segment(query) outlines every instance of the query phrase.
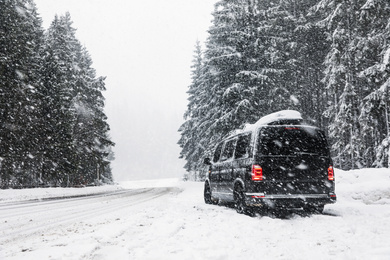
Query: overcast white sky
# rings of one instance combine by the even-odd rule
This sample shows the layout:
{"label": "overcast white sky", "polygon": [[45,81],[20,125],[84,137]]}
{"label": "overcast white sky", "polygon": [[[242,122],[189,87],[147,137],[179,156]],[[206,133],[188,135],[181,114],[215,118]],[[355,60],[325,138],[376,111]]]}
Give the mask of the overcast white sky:
{"label": "overcast white sky", "polygon": [[111,136],[116,145],[115,150],[116,159],[113,163],[113,173],[116,181],[126,180],[174,177],[180,177],[184,172],[184,161],[178,159],[180,149],[177,144],[179,137],[177,130],[183,122],[183,116],[187,103],[187,87],[191,83],[190,69],[195,43],[198,38],[203,43],[207,37],[207,30],[211,24],[213,7],[216,0],[112,0],[34,0],[43,21],[44,28],[48,28],[56,14],[61,15],[69,11],[77,31],[77,37],[90,53],[98,76],[106,76],[106,112],[111,129]]}

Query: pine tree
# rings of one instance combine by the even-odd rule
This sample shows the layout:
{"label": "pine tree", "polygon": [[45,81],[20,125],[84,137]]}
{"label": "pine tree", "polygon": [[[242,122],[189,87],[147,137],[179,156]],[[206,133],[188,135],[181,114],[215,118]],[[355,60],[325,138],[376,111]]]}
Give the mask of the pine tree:
{"label": "pine tree", "polygon": [[357,40],[361,30],[358,17],[359,11],[362,4],[359,0],[338,1],[332,0],[323,0],[315,7],[317,14],[323,18],[318,24],[326,28],[329,39],[331,42],[331,48],[325,60],[326,67],[324,81],[329,95],[331,104],[325,114],[330,119],[329,134],[334,144],[332,147],[335,157],[341,159],[336,162],[336,166],[341,167],[346,169],[355,167],[355,165],[361,165],[360,159],[362,156],[356,148],[361,144],[360,127],[358,118],[363,95],[362,87],[357,77],[356,68],[359,62],[356,58],[358,53]]}
{"label": "pine tree", "polygon": [[291,94],[290,98],[293,103],[289,108],[296,109],[302,112],[305,118],[311,119],[318,127],[325,128],[326,122],[323,113],[327,106],[327,99],[325,87],[322,81],[324,68],[323,63],[330,44],[325,35],[325,30],[317,25],[317,17],[312,15],[310,11],[318,1],[300,0],[301,1],[293,0],[289,1],[282,1],[282,9],[287,11],[285,14],[287,23],[284,27],[289,33],[286,37],[287,40],[285,46],[282,50],[286,53],[286,75],[283,79],[283,84],[285,84]]}
{"label": "pine tree", "polygon": [[64,15],[54,19],[46,35],[45,60],[46,64],[42,73],[45,91],[42,106],[42,116],[46,120],[45,133],[41,136],[46,139],[42,144],[41,150],[44,154],[44,158],[42,170],[42,175],[55,185],[73,185],[90,183],[102,176],[109,179],[111,175],[108,158],[112,152],[110,150],[113,145],[108,135],[109,127],[106,121],[107,119],[103,111],[104,101],[101,91],[105,90],[103,77],[96,78],[95,70],[91,67],[92,61],[89,55],[76,38],[69,12]]}
{"label": "pine tree", "polygon": [[38,116],[37,105],[39,101],[39,79],[38,68],[42,63],[39,55],[43,37],[43,30],[41,26],[41,20],[37,13],[36,7],[32,0],[5,0],[0,2],[0,122],[0,170],[1,186],[6,187],[10,186],[35,185],[37,172],[36,149],[38,142],[36,135],[38,130],[36,126]]}
{"label": "pine tree", "polygon": [[261,22],[266,19],[265,14],[256,9],[258,2],[241,0],[221,1],[216,4],[214,14],[214,23],[209,30],[210,35],[206,44],[205,59],[204,83],[207,87],[207,114],[203,117],[202,124],[205,128],[206,144],[213,144],[232,130],[240,127],[247,123],[252,123],[258,119],[260,115],[266,114],[269,110],[270,93],[275,81],[279,74],[278,68],[272,67],[273,61],[266,56],[273,56],[269,51],[270,40],[262,34]]}
{"label": "pine tree", "polygon": [[356,128],[356,124],[353,119],[356,117],[354,109],[356,106],[355,101],[357,100],[353,85],[347,83],[343,92],[340,98],[338,106],[338,112],[333,123],[330,126],[330,133],[333,135],[334,141],[332,148],[338,152],[335,158],[340,166],[346,169],[354,169],[355,165],[357,161],[358,157],[356,146],[357,142],[356,139],[359,135],[358,128]]}
{"label": "pine tree", "polygon": [[183,158],[187,161],[184,167],[191,175],[190,179],[199,180],[205,179],[204,172],[200,170],[202,167],[201,161],[204,151],[204,147],[200,145],[201,136],[198,134],[200,133],[199,122],[204,114],[205,112],[203,108],[205,99],[204,92],[205,94],[204,86],[202,83],[202,71],[203,67],[201,46],[199,41],[196,42],[192,69],[192,82],[187,92],[189,96],[187,109],[184,115],[185,123],[183,123],[179,130],[181,137],[178,143],[182,149],[180,154],[180,158]]}
{"label": "pine tree", "polygon": [[108,135],[109,127],[106,116],[104,112],[104,98],[101,92],[105,90],[104,77],[96,77],[96,73],[92,67],[92,61],[86,49],[82,48],[77,56],[79,57],[76,75],[78,79],[77,84],[78,88],[73,95],[72,105],[75,110],[77,116],[73,131],[74,144],[77,149],[78,171],[78,175],[83,176],[86,182],[90,183],[100,179],[112,181],[111,170],[109,166],[109,157],[112,153],[111,148],[114,144],[110,139]]}
{"label": "pine tree", "polygon": [[361,112],[360,118],[362,126],[362,135],[364,136],[366,165],[370,166],[373,165],[379,167],[390,167],[389,152],[389,127],[390,129],[389,120],[389,76],[390,66],[389,61],[390,51],[390,46],[389,42],[390,36],[390,3],[387,1],[378,0],[376,1],[368,1],[362,6],[360,19],[361,23],[365,25],[363,33],[359,40],[359,44],[361,52],[359,58],[364,61],[364,65],[359,68],[359,75],[366,87],[368,93],[365,97]]}
{"label": "pine tree", "polygon": [[75,172],[77,166],[73,162],[75,147],[73,143],[73,126],[76,120],[76,115],[74,110],[72,110],[72,100],[76,86],[76,81],[74,75],[76,67],[76,51],[75,47],[77,43],[75,36],[75,30],[71,27],[70,20],[68,13],[66,17],[60,17],[56,16],[51,25],[46,33],[46,39],[44,53],[45,65],[42,69],[44,91],[43,92],[43,100],[41,109],[42,113],[42,117],[46,122],[41,138],[44,138],[41,143],[42,145],[41,149],[43,156],[41,175],[42,179],[48,181],[53,185],[67,185],[72,178],[69,174]]}

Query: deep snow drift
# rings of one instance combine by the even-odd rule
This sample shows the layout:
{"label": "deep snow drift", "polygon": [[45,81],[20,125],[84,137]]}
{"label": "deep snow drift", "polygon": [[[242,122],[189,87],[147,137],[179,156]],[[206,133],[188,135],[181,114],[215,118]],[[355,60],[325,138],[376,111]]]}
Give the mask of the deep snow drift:
{"label": "deep snow drift", "polygon": [[[336,170],[336,192],[338,196],[338,203],[325,206],[324,214],[307,216],[294,214],[285,219],[278,219],[271,216],[259,216],[251,217],[237,214],[234,209],[223,206],[205,205],[203,199],[203,183],[183,182],[168,180],[160,180],[140,182],[127,182],[120,185],[85,189],[97,193],[107,190],[134,189],[145,187],[154,187],[175,186],[171,193],[140,203],[131,205],[124,203],[121,209],[85,219],[76,219],[73,223],[64,225],[21,240],[0,245],[0,259],[390,259],[390,169],[365,169],[354,171],[346,171]],[[85,190],[83,189],[36,189],[37,190],[0,190],[0,218],[3,222],[1,205],[17,200],[35,199],[55,193],[55,197]],[[19,219],[20,223],[29,220]],[[102,201],[102,208],[107,203]]]}

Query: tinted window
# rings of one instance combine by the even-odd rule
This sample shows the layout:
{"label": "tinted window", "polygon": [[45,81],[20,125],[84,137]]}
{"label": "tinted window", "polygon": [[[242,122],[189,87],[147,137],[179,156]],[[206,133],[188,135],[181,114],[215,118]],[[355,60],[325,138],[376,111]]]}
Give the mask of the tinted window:
{"label": "tinted window", "polygon": [[221,154],[222,148],[223,143],[220,143],[217,147],[214,153],[213,162],[217,162],[219,159]]}
{"label": "tinted window", "polygon": [[221,160],[225,160],[229,159],[233,157],[234,147],[235,141],[237,140],[231,140],[227,142],[226,143],[223,150]]}
{"label": "tinted window", "polygon": [[266,155],[289,155],[297,153],[308,153],[328,156],[329,153],[325,136],[322,131],[312,127],[306,127],[298,126],[300,127],[287,126],[285,127],[273,127],[265,128],[260,131],[259,145],[261,154]]}
{"label": "tinted window", "polygon": [[242,158],[246,158],[249,156],[250,148],[251,135],[249,134],[240,136],[239,137],[237,141],[235,153],[235,158],[237,159]]}

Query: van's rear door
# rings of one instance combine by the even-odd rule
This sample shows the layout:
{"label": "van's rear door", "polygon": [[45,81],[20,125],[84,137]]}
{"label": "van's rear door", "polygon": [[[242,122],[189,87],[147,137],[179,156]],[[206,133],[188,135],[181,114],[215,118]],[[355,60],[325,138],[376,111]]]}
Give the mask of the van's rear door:
{"label": "van's rear door", "polygon": [[258,141],[258,152],[257,160],[263,169],[263,174],[264,182],[268,184],[264,187],[267,194],[327,194],[332,192],[333,186],[328,180],[328,169],[332,164],[326,139],[324,133],[317,128],[306,126],[267,126],[260,130]]}

